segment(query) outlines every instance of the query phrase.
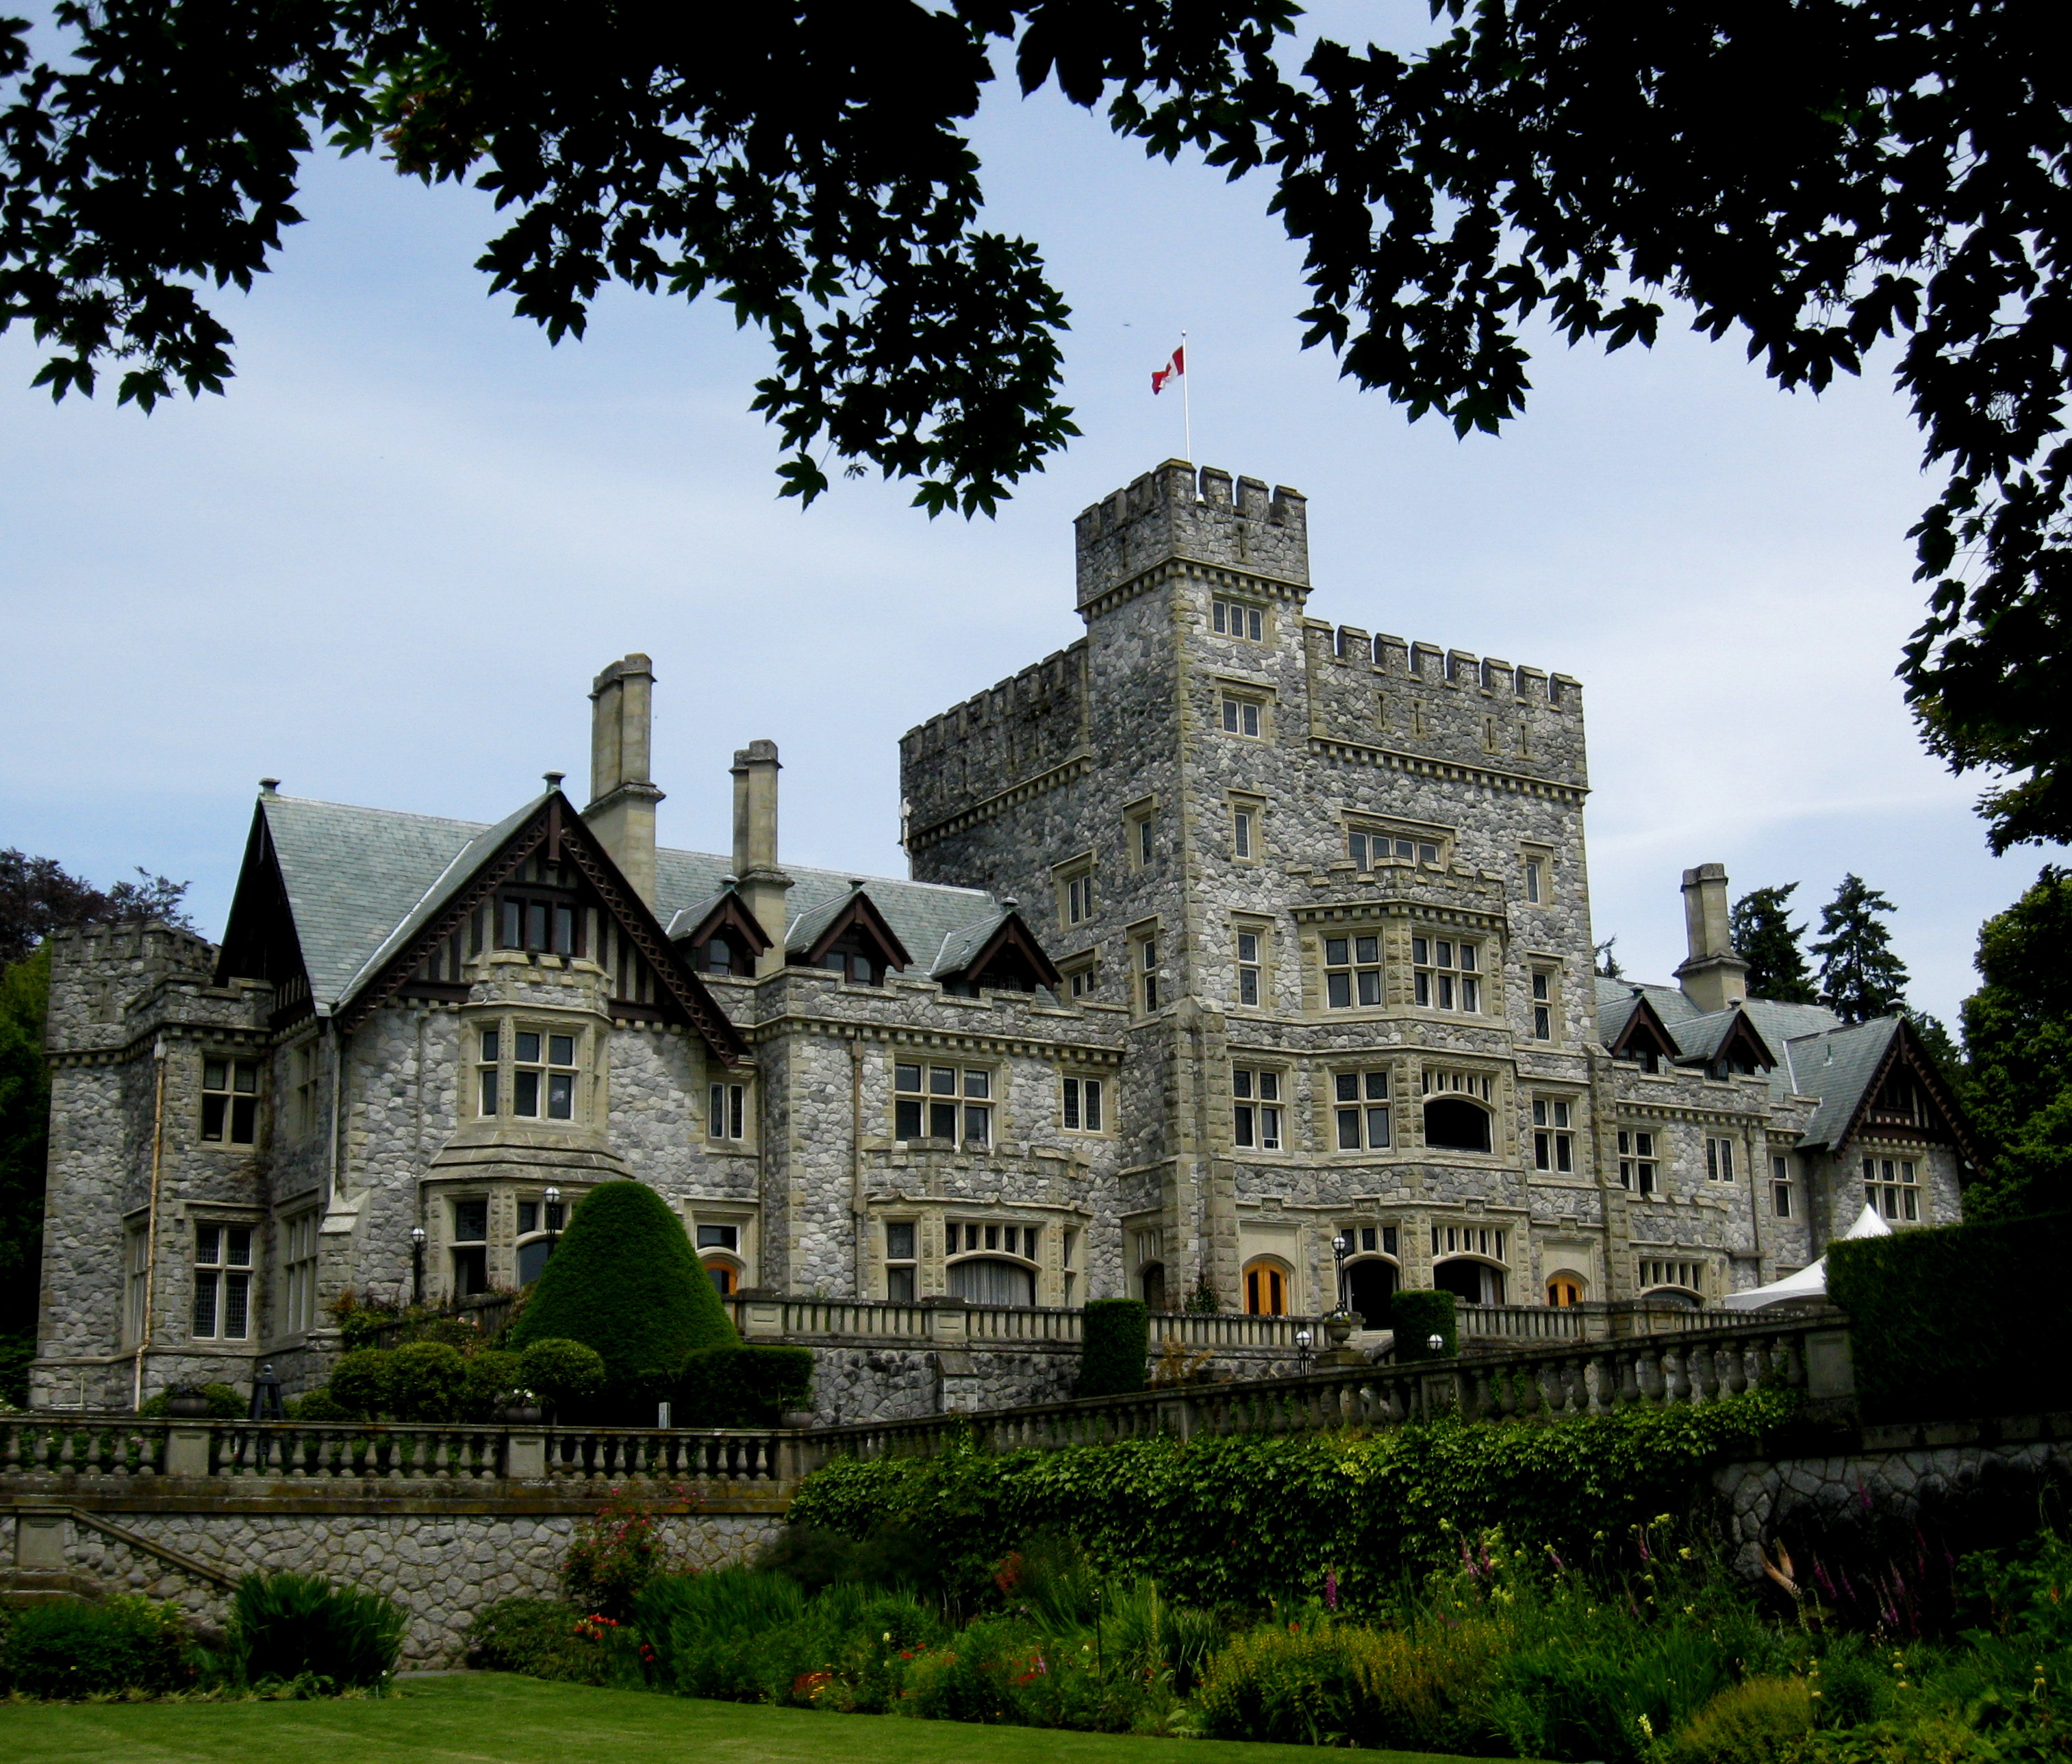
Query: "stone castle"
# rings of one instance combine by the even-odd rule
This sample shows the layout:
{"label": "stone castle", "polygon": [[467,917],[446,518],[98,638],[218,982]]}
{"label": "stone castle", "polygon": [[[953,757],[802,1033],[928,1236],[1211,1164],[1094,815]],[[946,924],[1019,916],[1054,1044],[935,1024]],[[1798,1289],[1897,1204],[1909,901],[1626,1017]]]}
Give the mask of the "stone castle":
{"label": "stone castle", "polygon": [[1103,1296],[1286,1314],[1350,1306],[1379,1326],[1396,1286],[1447,1288],[1474,1305],[1564,1306],[1652,1296],[1707,1305],[1806,1265],[1870,1203],[1897,1227],[1954,1220],[1973,1151],[1963,1120],[1909,1026],[1748,997],[1718,864],[1684,875],[1690,955],[1668,985],[1595,975],[1582,812],[1587,790],[1582,689],[1568,676],[1310,618],[1305,504],[1296,491],[1170,461],[1079,517],[1076,596],[1084,637],[908,734],[900,755],[911,880],[854,878],[782,861],[776,747],[757,740],[735,755],[734,850],[723,857],[656,848],[648,657],[630,655],[597,676],[588,806],[578,808],[558,775],[495,826],[298,799],[264,780],[223,944],[158,925],[93,928],[58,938],[49,1022],[54,1116],[35,1402],[118,1408],[180,1379],[246,1383],[263,1359],[294,1389],[320,1381],[336,1347],[331,1306],[347,1293],[437,1302],[525,1284],[590,1185],[630,1176],[664,1195],[724,1290],[906,1304],[1069,1308]]}

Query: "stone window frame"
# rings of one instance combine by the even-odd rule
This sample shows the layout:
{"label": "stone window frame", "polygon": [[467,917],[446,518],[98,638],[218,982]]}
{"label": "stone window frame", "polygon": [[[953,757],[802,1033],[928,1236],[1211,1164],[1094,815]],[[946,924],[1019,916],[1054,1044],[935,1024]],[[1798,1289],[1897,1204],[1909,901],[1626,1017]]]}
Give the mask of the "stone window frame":
{"label": "stone window frame", "polygon": [[[472,1120],[499,1120],[559,1131],[591,1131],[598,1107],[597,1075],[602,1054],[601,1039],[594,1018],[545,1007],[505,1004],[469,1010],[462,1020],[464,1064],[468,1070]],[[522,1114],[517,1108],[521,1075],[536,1076],[535,1111]],[[555,1079],[566,1079],[569,1112],[554,1115]],[[520,1037],[538,1036],[537,1058],[520,1058]],[[556,1058],[561,1039],[572,1043],[569,1063]],[[494,1108],[484,1108],[493,1096],[484,1079],[494,1076]],[[489,1053],[483,1038],[495,1035],[495,1053]]]}
{"label": "stone window frame", "polygon": [[889,1303],[916,1303],[919,1298],[922,1218],[917,1212],[882,1215],[875,1223],[874,1232],[879,1248],[878,1270],[885,1301]]}
{"label": "stone window frame", "polygon": [[[700,1265],[709,1272],[715,1260],[731,1268],[734,1280],[727,1296],[758,1282],[760,1208],[753,1202],[693,1197],[684,1203],[684,1227]],[[706,1245],[699,1242],[701,1233],[707,1229],[735,1232],[734,1244]]]}
{"label": "stone window frame", "polygon": [[[566,1195],[557,1203],[546,1201],[544,1186],[512,1194],[511,1251],[514,1279],[520,1287],[528,1284],[524,1264],[530,1249],[541,1245],[541,1272],[550,1245],[568,1228],[568,1222],[580,1196]],[[525,1209],[532,1208],[532,1223],[526,1223]]]}
{"label": "stone window frame", "polygon": [[[472,1291],[487,1292],[492,1273],[489,1263],[489,1252],[495,1230],[495,1196],[491,1187],[471,1185],[442,1193],[445,1275],[451,1299],[474,1295],[462,1289],[461,1256],[480,1256],[483,1284]],[[462,1236],[462,1207],[479,1204],[483,1209],[483,1228],[481,1236]]]}
{"label": "stone window frame", "polygon": [[1707,1182],[1732,1185],[1738,1182],[1735,1153],[1737,1141],[1733,1137],[1709,1134],[1704,1137],[1704,1153]]}
{"label": "stone window frame", "polygon": [[754,1149],[756,1140],[757,1112],[752,1078],[725,1075],[707,1079],[705,1115],[705,1143],[709,1146],[722,1146],[746,1151]]}
{"label": "stone window frame", "polygon": [[123,1282],[121,1338],[125,1349],[133,1349],[142,1343],[149,1322],[147,1307],[150,1299],[152,1237],[150,1208],[145,1207],[128,1216],[123,1222]]}
{"label": "stone window frame", "polygon": [[1156,839],[1160,805],[1157,795],[1150,795],[1124,807],[1125,867],[1133,873],[1149,870],[1156,861]]}
{"label": "stone window frame", "polygon": [[[1316,1099],[1322,1120],[1318,1141],[1330,1156],[1350,1159],[1366,1158],[1396,1149],[1396,1108],[1399,1084],[1395,1061],[1368,1059],[1332,1061],[1324,1069],[1326,1079]],[[1348,1115],[1353,1117],[1359,1143],[1350,1146],[1344,1143]],[[1380,1143],[1375,1142],[1373,1116],[1377,1112],[1383,1117]],[[1355,1094],[1350,1097],[1342,1094],[1350,1079]]]}
{"label": "stone window frame", "polygon": [[1230,1062],[1232,1150],[1249,1155],[1286,1157],[1292,1149],[1295,1073],[1293,1067],[1281,1059],[1233,1051]]}
{"label": "stone window frame", "polygon": [[[1317,943],[1318,972],[1322,981],[1318,995],[1320,1008],[1326,1012],[1377,1012],[1390,1008],[1387,983],[1390,964],[1385,922],[1377,918],[1372,921],[1356,920],[1319,927]],[[1361,1001],[1358,981],[1367,972],[1374,973],[1376,998],[1371,1002]],[[1338,1004],[1333,1001],[1331,983],[1334,973],[1346,977],[1346,1003]],[[1375,943],[1375,960],[1371,963],[1360,960],[1360,943],[1371,938]],[[1344,942],[1347,960],[1342,963],[1332,961],[1332,944]]]}
{"label": "stone window frame", "polygon": [[1579,1132],[1581,1096],[1560,1092],[1536,1092],[1531,1096],[1529,1110],[1531,1136],[1531,1167],[1534,1175],[1575,1176],[1583,1174],[1577,1162],[1576,1149]]}
{"label": "stone window frame", "polygon": [[1660,1200],[1667,1199],[1661,1178],[1663,1159],[1658,1142],[1660,1136],[1654,1127],[1644,1128],[1628,1124],[1615,1129],[1619,1186],[1623,1190],[1643,1198]]}
{"label": "stone window frame", "polygon": [[[1209,634],[1271,648],[1275,638],[1272,603],[1212,590],[1208,624]],[[1234,610],[1240,615],[1235,620],[1230,616]],[[1235,628],[1241,623],[1244,628]]]}
{"label": "stone window frame", "polygon": [[1520,899],[1523,904],[1544,907],[1552,904],[1555,874],[1555,853],[1551,846],[1527,841],[1519,848]]}
{"label": "stone window frame", "polygon": [[[1452,828],[1351,809],[1342,812],[1342,855],[1362,874],[1372,874],[1378,861],[1390,864],[1408,863],[1420,869],[1433,865],[1442,870],[1450,866],[1457,842],[1457,832]],[[1394,849],[1405,843],[1415,848],[1410,853],[1401,853]],[[1435,854],[1427,858],[1422,853],[1429,846]],[[1381,841],[1386,841],[1390,849],[1380,850]]]}
{"label": "stone window frame", "polygon": [[1782,1219],[1792,1219],[1797,1216],[1793,1198],[1794,1186],[1791,1158],[1789,1153],[1773,1151],[1770,1155],[1772,1216]]}
{"label": "stone window frame", "polygon": [[1234,865],[1256,869],[1265,861],[1267,820],[1270,805],[1268,798],[1254,792],[1231,791],[1226,793],[1226,832],[1228,841],[1228,860]]}
{"label": "stone window frame", "polygon": [[[1267,1011],[1272,1008],[1276,952],[1274,940],[1276,921],[1264,915],[1234,914],[1230,926],[1232,960],[1230,1009]],[[1247,960],[1245,939],[1253,939],[1251,959]],[[1251,976],[1252,997],[1246,998],[1248,972]]]}
{"label": "stone window frame", "polygon": [[[902,1105],[914,1106],[917,1130],[936,1125],[935,1110],[950,1108],[955,1131],[948,1143],[957,1152],[976,1155],[990,1154],[1000,1144],[1005,1109],[1007,1067],[1000,1058],[905,1049],[895,1051],[891,1056],[888,1116],[889,1137],[894,1145],[940,1147],[944,1137],[923,1130],[910,1134],[902,1132]],[[982,1137],[970,1137],[973,1110],[983,1111]],[[938,1072],[955,1073],[954,1090],[936,1088]],[[918,1074],[916,1088],[904,1088],[901,1069],[913,1068]]]}
{"label": "stone window frame", "polygon": [[[1411,1003],[1413,1008],[1449,1016],[1483,1018],[1489,1015],[1496,972],[1489,954],[1498,949],[1494,935],[1473,929],[1466,935],[1449,926],[1442,932],[1413,924],[1410,936]],[[1453,981],[1452,993],[1458,1002],[1450,1005],[1429,1001],[1446,995],[1445,981]],[[1477,952],[1472,965],[1462,962],[1462,952],[1470,946]],[[1448,945],[1450,960],[1440,961],[1440,944]],[[1419,944],[1424,944],[1424,960],[1419,960]],[[1420,980],[1425,997],[1419,997]],[[1476,1001],[1471,1005],[1466,1001],[1471,995]]]}
{"label": "stone window frame", "polygon": [[1069,933],[1092,923],[1099,914],[1096,853],[1090,848],[1051,867],[1057,921],[1061,931]]}
{"label": "stone window frame", "polygon": [[1128,989],[1128,1006],[1132,1018],[1142,1018],[1154,1015],[1170,1004],[1161,950],[1162,931],[1159,919],[1142,920],[1128,928],[1127,936],[1129,959],[1126,983]]}
{"label": "stone window frame", "polygon": [[1271,744],[1274,738],[1273,718],[1275,697],[1272,689],[1248,681],[1227,680],[1219,677],[1215,680],[1216,693],[1213,729],[1215,733],[1238,740]]}
{"label": "stone window frame", "polygon": [[1561,1044],[1566,1038],[1564,1034],[1562,970],[1557,960],[1541,956],[1527,958],[1526,982],[1528,1038],[1552,1046]]}
{"label": "stone window frame", "polygon": [[1099,949],[1090,949],[1058,962],[1062,983],[1060,989],[1061,997],[1067,1001],[1094,997],[1099,984]]}
{"label": "stone window frame", "polygon": [[1881,1217],[1893,1224],[1928,1223],[1928,1184],[1922,1178],[1928,1159],[1923,1149],[1907,1146],[1888,1154],[1882,1149],[1869,1153],[1856,1153],[1867,1204],[1877,1207]]}
{"label": "stone window frame", "polygon": [[1059,1072],[1059,1130],[1075,1137],[1102,1138],[1112,1137],[1112,1075],[1105,1071],[1096,1072],[1069,1067]]}
{"label": "stone window frame", "polygon": [[323,1209],[312,1199],[309,1205],[286,1212],[278,1219],[279,1326],[273,1333],[281,1336],[302,1336],[315,1327],[318,1310],[316,1300],[321,1242],[319,1231]]}
{"label": "stone window frame", "polygon": [[[262,1339],[260,1326],[265,1267],[265,1215],[258,1211],[209,1205],[191,1209],[186,1219],[187,1240],[184,1257],[188,1278],[184,1337],[188,1343],[209,1347],[228,1347],[247,1352]],[[244,1279],[245,1331],[235,1336],[224,1333],[226,1301],[233,1277]],[[215,1276],[211,1331],[204,1334],[195,1326],[204,1276]],[[237,1232],[246,1233],[245,1260],[242,1264],[230,1259],[234,1245],[229,1234]],[[202,1232],[216,1232],[214,1258],[204,1260]]]}
{"label": "stone window frame", "polygon": [[1637,1291],[1642,1296],[1651,1291],[1671,1290],[1688,1293],[1703,1300],[1707,1295],[1712,1269],[1710,1257],[1693,1256],[1691,1252],[1680,1245],[1648,1246],[1636,1254]]}
{"label": "stone window frame", "polygon": [[286,1125],[288,1137],[298,1141],[314,1134],[319,1121],[322,1076],[321,1042],[319,1036],[311,1033],[290,1045],[286,1051],[289,1103]]}
{"label": "stone window frame", "polygon": [[[195,1144],[202,1149],[250,1156],[264,1143],[267,1124],[264,1061],[248,1050],[211,1050],[205,1046],[199,1052],[196,1067]],[[242,1121],[239,1104],[249,1103],[249,1137],[233,1137]],[[221,1083],[211,1085],[212,1067],[223,1068]],[[241,1089],[237,1081],[249,1071],[252,1088]],[[212,1135],[208,1129],[213,1112],[217,1129]]]}

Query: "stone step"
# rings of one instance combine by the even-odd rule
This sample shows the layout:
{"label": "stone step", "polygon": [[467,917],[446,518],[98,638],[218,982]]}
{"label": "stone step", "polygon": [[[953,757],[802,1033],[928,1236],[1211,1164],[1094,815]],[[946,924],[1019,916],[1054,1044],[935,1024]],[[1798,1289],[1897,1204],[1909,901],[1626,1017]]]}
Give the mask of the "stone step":
{"label": "stone step", "polygon": [[98,1602],[108,1589],[93,1577],[69,1571],[0,1569],[0,1598],[12,1605],[23,1606],[56,1603]]}

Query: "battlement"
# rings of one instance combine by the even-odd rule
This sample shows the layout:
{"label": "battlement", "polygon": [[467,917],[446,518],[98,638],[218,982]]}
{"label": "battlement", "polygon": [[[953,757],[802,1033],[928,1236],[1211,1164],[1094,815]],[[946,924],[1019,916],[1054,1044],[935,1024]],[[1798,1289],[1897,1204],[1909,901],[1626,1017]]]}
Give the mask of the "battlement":
{"label": "battlement", "polygon": [[1080,609],[1170,559],[1182,558],[1258,576],[1306,590],[1309,584],[1305,498],[1284,485],[1269,490],[1264,481],[1170,459],[1083,512],[1075,521],[1078,604]]}
{"label": "battlement", "polygon": [[1309,627],[1325,644],[1332,659],[1431,685],[1470,689],[1565,710],[1581,709],[1582,685],[1572,676],[1426,643],[1346,626],[1334,627],[1313,621]]}
{"label": "battlement", "polygon": [[1076,698],[1081,684],[1080,656],[1086,645],[1082,639],[914,727],[902,738],[902,755],[910,759],[964,742],[979,730],[1048,705],[1062,697]]}
{"label": "battlement", "polygon": [[167,985],[211,985],[218,950],[204,937],[189,931],[153,920],[92,925],[56,931],[51,935],[52,964],[46,1046],[53,1053],[84,1046],[117,1044],[130,1033],[127,1016],[136,1003]]}

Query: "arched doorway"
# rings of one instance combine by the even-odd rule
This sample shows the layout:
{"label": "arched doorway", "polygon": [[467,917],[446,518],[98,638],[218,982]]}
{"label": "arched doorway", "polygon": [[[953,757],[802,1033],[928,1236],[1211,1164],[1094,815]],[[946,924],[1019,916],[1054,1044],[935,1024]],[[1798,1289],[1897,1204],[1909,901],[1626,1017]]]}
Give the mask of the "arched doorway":
{"label": "arched doorway", "polygon": [[1424,1112],[1425,1141],[1429,1148],[1487,1153],[1491,1147],[1490,1116],[1485,1109],[1461,1096],[1449,1095],[1433,1098],[1425,1104]]}
{"label": "arched doorway", "polygon": [[1165,1269],[1162,1264],[1155,1262],[1145,1265],[1141,1271],[1140,1278],[1142,1300],[1148,1310],[1155,1314],[1165,1312],[1167,1309]]}
{"label": "arched doorway", "polygon": [[717,1291],[722,1296],[730,1296],[737,1291],[738,1287],[738,1270],[733,1264],[722,1258],[706,1260],[704,1266]]}
{"label": "arched doorway", "polygon": [[1504,1278],[1502,1271],[1482,1262],[1464,1257],[1457,1257],[1439,1262],[1434,1268],[1434,1285],[1439,1289],[1452,1292],[1462,1302],[1477,1305],[1499,1305],[1504,1302]]}
{"label": "arched doorway", "polygon": [[1246,1312],[1257,1315],[1285,1315],[1288,1313],[1290,1292],[1289,1270],[1276,1259],[1260,1257],[1247,1264],[1243,1274]]}
{"label": "arched doorway", "polygon": [[1548,1306],[1556,1308],[1569,1308],[1583,1302],[1585,1287],[1581,1277],[1569,1271],[1563,1270],[1550,1274],[1546,1281],[1546,1299]]}
{"label": "arched doorway", "polygon": [[1392,1310],[1392,1298],[1399,1284],[1399,1273],[1394,1263],[1377,1256],[1359,1258],[1346,1264],[1347,1304],[1352,1311],[1361,1315],[1365,1328],[1377,1329],[1388,1326]]}

